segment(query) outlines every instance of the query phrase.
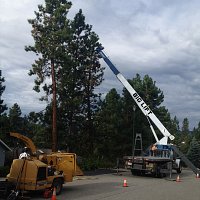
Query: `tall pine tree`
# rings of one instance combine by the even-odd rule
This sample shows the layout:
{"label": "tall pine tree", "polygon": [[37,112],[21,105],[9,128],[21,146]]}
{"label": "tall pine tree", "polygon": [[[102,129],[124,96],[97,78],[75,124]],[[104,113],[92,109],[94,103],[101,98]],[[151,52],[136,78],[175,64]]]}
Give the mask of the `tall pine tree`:
{"label": "tall pine tree", "polygon": [[59,98],[61,113],[63,113],[63,121],[65,121],[66,130],[68,130],[65,134],[70,147],[74,146],[70,141],[77,141],[78,147],[82,153],[81,149],[85,148],[85,153],[92,153],[94,148],[94,139],[95,131],[93,125],[93,121],[94,115],[98,107],[98,103],[100,95],[95,92],[96,87],[100,85],[103,79],[103,72],[104,68],[100,66],[98,55],[96,49],[99,45],[99,39],[97,35],[93,30],[92,32],[92,26],[85,22],[85,17],[82,12],[80,9],[70,24],[71,32],[73,36],[72,40],[68,42],[67,50],[69,59],[70,57],[70,62],[63,67],[59,84]]}
{"label": "tall pine tree", "polygon": [[2,70],[0,70],[0,137],[1,139],[5,139],[6,137],[7,130],[9,129],[8,126],[9,128],[7,116],[5,112],[7,109],[7,107],[5,103],[4,105],[4,100],[2,99],[2,95],[5,90],[5,85],[2,84],[6,81],[5,80],[3,76],[2,78]]}
{"label": "tall pine tree", "polygon": [[21,115],[22,114],[20,106],[16,103],[9,109],[9,113],[8,115],[10,123],[10,131],[16,132],[20,132],[22,131],[23,121]]}
{"label": "tall pine tree", "polygon": [[188,118],[184,118],[182,124],[181,133],[179,139],[179,144],[180,144],[179,146],[181,151],[186,154],[187,153],[192,137],[191,139],[192,135],[190,134],[189,127],[189,122]]}
{"label": "tall pine tree", "polygon": [[195,139],[197,138],[193,137],[188,150],[187,155],[188,159],[197,167],[200,168],[200,143]]}
{"label": "tall pine tree", "polygon": [[[57,150],[57,115],[56,111],[57,101],[56,103],[57,97],[56,89],[57,85],[57,79],[60,73],[63,63],[63,57],[66,57],[66,53],[65,48],[66,42],[70,36],[69,32],[69,22],[67,18],[68,11],[71,7],[71,3],[66,0],[45,0],[45,6],[41,5],[38,6],[38,12],[35,12],[36,18],[27,20],[32,26],[32,35],[35,42],[34,46],[30,46],[26,47],[26,51],[31,51],[37,54],[38,58],[32,66],[29,75],[37,75],[35,81],[35,85],[34,90],[40,93],[40,86],[42,85],[47,97],[52,94],[52,131],[52,152]],[[51,83],[49,83],[49,79],[51,79]]]}
{"label": "tall pine tree", "polygon": [[107,94],[105,98],[102,103],[101,109],[98,113],[95,118],[96,122],[96,126],[98,135],[96,139],[96,150],[97,156],[103,156],[105,160],[116,161],[117,156],[118,157],[122,156],[121,157],[127,153],[128,153],[128,149],[129,143],[127,146],[126,134],[122,134],[122,110],[123,110],[121,96],[117,93],[116,89],[112,88]]}
{"label": "tall pine tree", "polygon": [[0,70],[0,117],[2,113],[5,113],[3,112],[7,110],[7,108],[6,104],[3,104],[4,100],[2,100],[2,95],[5,90],[5,86],[3,84],[5,81],[4,77],[2,77],[2,70]]}

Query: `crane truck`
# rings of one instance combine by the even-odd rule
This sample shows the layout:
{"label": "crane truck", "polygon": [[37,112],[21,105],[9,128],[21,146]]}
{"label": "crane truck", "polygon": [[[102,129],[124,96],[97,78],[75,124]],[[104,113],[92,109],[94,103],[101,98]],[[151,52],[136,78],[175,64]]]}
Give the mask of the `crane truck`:
{"label": "crane truck", "polygon": [[[140,96],[119,71],[103,51],[104,48],[100,45],[97,49],[97,51],[100,56],[105,62],[117,78],[123,85],[128,91],[140,109],[146,117],[156,142],[154,143],[155,148],[152,150],[149,149],[148,153],[146,155],[136,156],[132,156],[132,165],[131,170],[132,174],[143,174],[150,173],[158,177],[164,177],[167,173],[171,173],[172,169],[176,169],[177,173],[181,173],[182,169],[181,162],[185,162],[186,165],[192,169],[195,174],[199,174],[199,169],[196,168],[179,150],[176,146],[172,144],[168,144],[168,140],[174,140],[175,138],[165,127],[155,115],[153,112]],[[164,136],[160,139],[159,139],[151,122],[155,123],[154,124],[162,134]]]}

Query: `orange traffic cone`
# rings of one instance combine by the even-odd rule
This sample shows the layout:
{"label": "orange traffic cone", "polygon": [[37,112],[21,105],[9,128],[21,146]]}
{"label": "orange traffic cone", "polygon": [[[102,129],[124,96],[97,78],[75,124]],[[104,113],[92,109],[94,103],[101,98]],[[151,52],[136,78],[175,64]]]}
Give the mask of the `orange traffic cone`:
{"label": "orange traffic cone", "polygon": [[180,179],[179,174],[176,179],[176,182],[181,182]]}
{"label": "orange traffic cone", "polygon": [[197,173],[196,176],[196,178],[199,178],[199,173]]}
{"label": "orange traffic cone", "polygon": [[125,180],[124,178],[123,187],[128,187],[127,182],[126,178]]}
{"label": "orange traffic cone", "polygon": [[56,200],[56,188],[54,186],[53,193],[51,200]]}

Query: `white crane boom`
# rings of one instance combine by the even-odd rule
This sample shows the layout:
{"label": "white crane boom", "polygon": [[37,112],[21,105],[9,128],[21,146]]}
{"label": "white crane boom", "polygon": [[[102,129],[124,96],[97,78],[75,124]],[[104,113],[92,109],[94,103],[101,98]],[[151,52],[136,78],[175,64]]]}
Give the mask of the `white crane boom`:
{"label": "white crane boom", "polygon": [[119,80],[128,91],[132,97],[143,113],[147,118],[151,119],[151,120],[160,131],[163,135],[164,137],[159,140],[150,122],[150,127],[156,140],[156,143],[160,144],[167,145],[168,141],[168,139],[169,137],[172,141],[174,138],[174,136],[169,133],[169,132],[155,115],[148,106],[139,95],[133,88],[120,72],[117,69],[112,63],[102,50],[104,49],[101,47],[100,46],[97,50],[99,54],[104,60],[109,67]]}

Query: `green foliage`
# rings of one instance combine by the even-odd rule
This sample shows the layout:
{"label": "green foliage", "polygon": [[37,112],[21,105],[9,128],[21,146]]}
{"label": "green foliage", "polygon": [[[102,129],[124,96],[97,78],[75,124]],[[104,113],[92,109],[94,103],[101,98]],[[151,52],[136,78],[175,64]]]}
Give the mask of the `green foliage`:
{"label": "green foliage", "polygon": [[171,120],[171,127],[169,129],[172,134],[176,137],[177,135],[177,138],[180,134],[180,131],[179,122],[176,116]]}
{"label": "green foliage", "polygon": [[[143,145],[143,149],[147,148],[151,143],[155,142],[155,138],[154,138],[149,125],[148,121],[142,112],[137,106],[128,91],[124,87],[122,97],[119,95],[115,89],[111,89],[107,95],[102,103],[101,110],[97,114],[97,124],[96,126],[97,130],[96,151],[97,155],[102,155],[106,158],[112,161],[117,157],[121,157],[125,155],[132,155],[132,151],[134,139],[136,133],[142,133]],[[136,77],[128,81],[150,107],[156,115],[166,127],[172,127],[173,122],[167,109],[160,104],[164,101],[164,96],[162,91],[158,88],[152,78],[147,75],[142,79],[138,73]],[[156,130],[159,137],[163,137],[160,132]],[[136,105],[136,110],[132,109]]]}
{"label": "green foliage", "polygon": [[6,112],[7,108],[6,104],[3,104],[4,100],[1,99],[3,98],[1,98],[3,93],[5,90],[5,85],[2,84],[5,82],[4,76],[3,78],[1,73],[3,72],[0,70],[0,116],[3,112],[4,113],[5,110]]}
{"label": "green foliage", "polygon": [[[60,66],[62,63],[61,57],[64,56],[66,57],[65,53],[66,53],[64,45],[65,41],[70,37],[68,21],[67,17],[68,11],[71,6],[71,2],[60,0],[51,1],[53,0],[45,0],[45,6],[41,5],[38,6],[38,12],[35,12],[35,19],[29,19],[28,22],[32,25],[32,29],[31,33],[35,42],[34,46],[26,46],[24,50],[34,52],[39,57],[32,66],[29,75],[37,75],[35,81],[35,85],[34,90],[40,93],[40,85],[44,82],[42,89],[46,92],[47,98],[49,94],[51,94],[53,89],[51,83],[47,80],[51,77],[53,83],[52,70],[52,63],[55,68],[55,76],[58,77]],[[45,84],[45,79],[47,81]]]}
{"label": "green foliage", "polygon": [[[68,40],[71,36],[69,28],[69,22],[67,18],[68,11],[71,6],[71,3],[65,0],[54,0],[56,1],[49,0],[45,0],[45,5],[39,5],[38,8],[39,11],[34,13],[36,15],[35,19],[29,19],[28,21],[32,26],[32,35],[35,42],[34,46],[25,47],[25,50],[34,52],[39,57],[32,66],[29,75],[37,75],[35,81],[35,85],[34,90],[40,93],[41,86],[47,96],[41,98],[41,100],[48,100],[49,95],[52,94],[52,128],[52,151],[57,151],[57,136],[58,138],[57,129],[57,84],[60,74],[61,69],[66,62],[67,57],[66,50],[66,44],[68,44]],[[49,79],[51,79],[51,83],[49,83]]]}
{"label": "green foliage", "polygon": [[188,159],[197,167],[200,168],[200,144],[196,139],[194,136],[190,144],[187,154]]}
{"label": "green foliage", "polygon": [[193,134],[195,138],[199,141],[200,141],[200,121],[198,124],[198,127],[193,129]]}
{"label": "green foliage", "polygon": [[[128,91],[124,88],[123,91],[123,113],[122,115],[124,120],[123,122],[124,126],[123,130],[125,131],[121,134],[127,134],[128,131],[129,135],[129,142],[133,141],[132,140],[131,137],[133,129],[133,120],[135,123],[134,132],[142,133],[143,142],[143,146],[145,150],[150,144],[155,142],[155,140],[149,126],[149,124],[146,118],[140,109],[139,109],[136,104],[136,110],[137,111],[133,112],[133,107],[135,103]],[[156,86],[156,82],[152,80],[152,78],[147,75],[146,74],[142,80],[141,76],[138,74],[136,74],[136,77],[131,80],[129,80],[129,82],[137,92],[140,96],[150,108],[160,120],[161,122],[168,123],[170,122],[170,116],[168,112],[165,108],[160,106],[161,104],[164,100],[164,96],[162,91]],[[135,113],[135,121],[133,118]],[[159,137],[160,132],[157,131]],[[130,152],[130,147],[129,150]]]}
{"label": "green foliage", "polygon": [[122,142],[125,137],[125,135],[121,134],[122,121],[121,117],[122,109],[122,104],[120,96],[115,89],[111,89],[109,93],[106,95],[105,99],[102,103],[102,107],[100,111],[97,114],[95,118],[96,123],[95,126],[97,131],[96,138],[96,151],[95,151],[97,155],[104,155],[107,159],[111,160],[116,159],[117,155],[121,155],[127,150],[124,145],[125,144],[120,144],[120,140]]}
{"label": "green foliage", "polygon": [[23,119],[21,118],[21,114],[22,114],[20,106],[16,103],[9,109],[9,115],[8,113],[10,125],[10,131],[14,131],[19,132],[22,130]]}
{"label": "green foliage", "polygon": [[[66,122],[60,125],[65,128],[62,132],[64,133],[62,142],[66,142],[69,146],[70,150],[75,148],[81,154],[88,154],[93,152],[94,148],[94,133],[95,129],[93,126],[93,121],[95,113],[98,108],[98,103],[100,95],[95,92],[95,88],[101,84],[103,75],[103,69],[100,65],[98,56],[95,50],[99,45],[98,41],[99,39],[97,35],[92,31],[92,26],[85,23],[85,17],[82,13],[82,9],[75,15],[74,19],[70,23],[71,32],[73,36],[70,41],[67,48],[67,53],[70,58],[66,64],[62,66],[60,79],[57,86],[58,93],[58,97],[59,105],[58,104],[59,116],[60,122]],[[75,147],[74,143],[78,144]],[[73,143],[70,141],[74,141]]]}
{"label": "green foliage", "polygon": [[0,115],[0,139],[8,141],[9,140],[8,133],[10,129],[9,120],[8,116],[7,116],[5,112],[3,115]]}
{"label": "green foliage", "polygon": [[175,135],[176,138],[174,142],[184,154],[187,154],[188,149],[191,141],[192,139],[192,135],[189,130],[189,122],[187,118],[184,118],[182,124],[181,130],[178,130],[176,134]]}
{"label": "green foliage", "polygon": [[92,156],[94,157],[85,158],[83,159],[81,164],[80,167],[83,171],[88,171],[95,170],[101,168],[112,168],[117,164],[109,160],[103,159],[101,159],[97,157]]}
{"label": "green foliage", "polygon": [[[148,124],[145,117],[138,108],[133,112],[134,101],[126,91],[124,91],[121,97],[115,89],[111,89],[102,102],[98,102],[98,108],[95,112],[92,110],[93,135],[87,133],[88,129],[84,129],[84,126],[88,120],[86,120],[87,112],[83,115],[81,115],[81,105],[85,105],[81,99],[75,98],[80,92],[74,93],[74,99],[73,95],[63,100],[59,99],[58,103],[59,107],[58,123],[59,131],[59,149],[64,150],[70,149],[70,151],[84,156],[83,168],[86,170],[90,170],[100,168],[108,168],[116,163],[116,158],[132,154],[133,124],[134,122],[135,132],[141,132],[142,134],[144,147],[150,145],[154,140]],[[4,114],[0,116],[1,124],[1,128],[0,137],[9,145],[14,146],[8,134],[10,130],[22,133],[32,139],[38,148],[51,148],[51,138],[48,133],[51,131],[52,111],[52,107],[50,103],[44,112],[37,113],[33,112],[26,116],[21,117],[21,110],[18,104],[14,104],[9,110],[9,114]],[[188,157],[192,157],[190,159],[195,160],[192,156],[196,155],[196,160],[197,162],[198,150],[198,145],[194,148],[191,141],[195,137],[197,142],[199,139],[199,126],[192,131],[192,133],[188,131],[189,123],[187,119],[184,119],[181,129],[179,127],[179,122],[177,118],[171,119],[168,111],[165,107],[154,104],[154,111],[156,115],[164,124],[172,134],[176,136],[176,140],[172,142],[176,144],[184,154],[188,152]],[[143,88],[143,81],[138,74],[133,80],[137,88]],[[73,116],[73,120],[71,126],[71,133],[69,130],[69,116]],[[93,143],[93,151],[90,151],[90,148],[88,144],[92,141]],[[151,99],[150,93],[152,92],[148,91],[149,99]],[[159,100],[153,102],[162,102],[161,97]],[[154,91],[153,86],[148,86]],[[68,106],[64,109],[60,109],[65,106]],[[145,92],[140,91],[143,95]],[[70,115],[73,111],[74,115]],[[155,82],[149,81],[153,84]],[[70,108],[71,105],[74,109]],[[198,162],[194,164],[198,165]]]}
{"label": "green foliage", "polygon": [[189,122],[188,118],[184,118],[183,120],[182,127],[182,134],[185,135],[189,134]]}
{"label": "green foliage", "polygon": [[[49,133],[52,128],[52,141],[56,143],[58,138],[58,143],[63,147],[67,146],[64,143],[68,145],[70,149],[74,149],[74,143],[76,142],[80,145],[76,149],[82,153],[87,152],[92,152],[94,144],[94,136],[93,117],[98,107],[98,100],[100,95],[95,93],[95,87],[99,86],[102,81],[103,73],[103,69],[100,65],[98,55],[95,49],[99,44],[98,42],[99,38],[92,30],[92,26],[85,23],[85,17],[80,9],[72,21],[67,18],[68,11],[71,7],[71,3],[65,0],[58,0],[54,1],[50,0],[45,0],[45,5],[39,5],[38,8],[39,12],[35,12],[36,17],[27,21],[32,25],[32,35],[35,42],[34,46],[25,47],[26,51],[32,51],[39,57],[32,66],[29,75],[36,75],[34,90],[38,92],[42,89],[45,91],[46,96],[41,98],[41,100],[49,100],[49,95],[53,94],[53,97],[46,109],[46,113],[44,119],[49,126]],[[48,119],[46,117],[52,115],[52,118]],[[85,151],[81,151],[84,145]],[[38,136],[42,136],[42,134],[37,134]],[[53,109],[49,109],[51,105]],[[82,136],[82,140],[78,139]],[[50,78],[52,81],[48,82]]]}

